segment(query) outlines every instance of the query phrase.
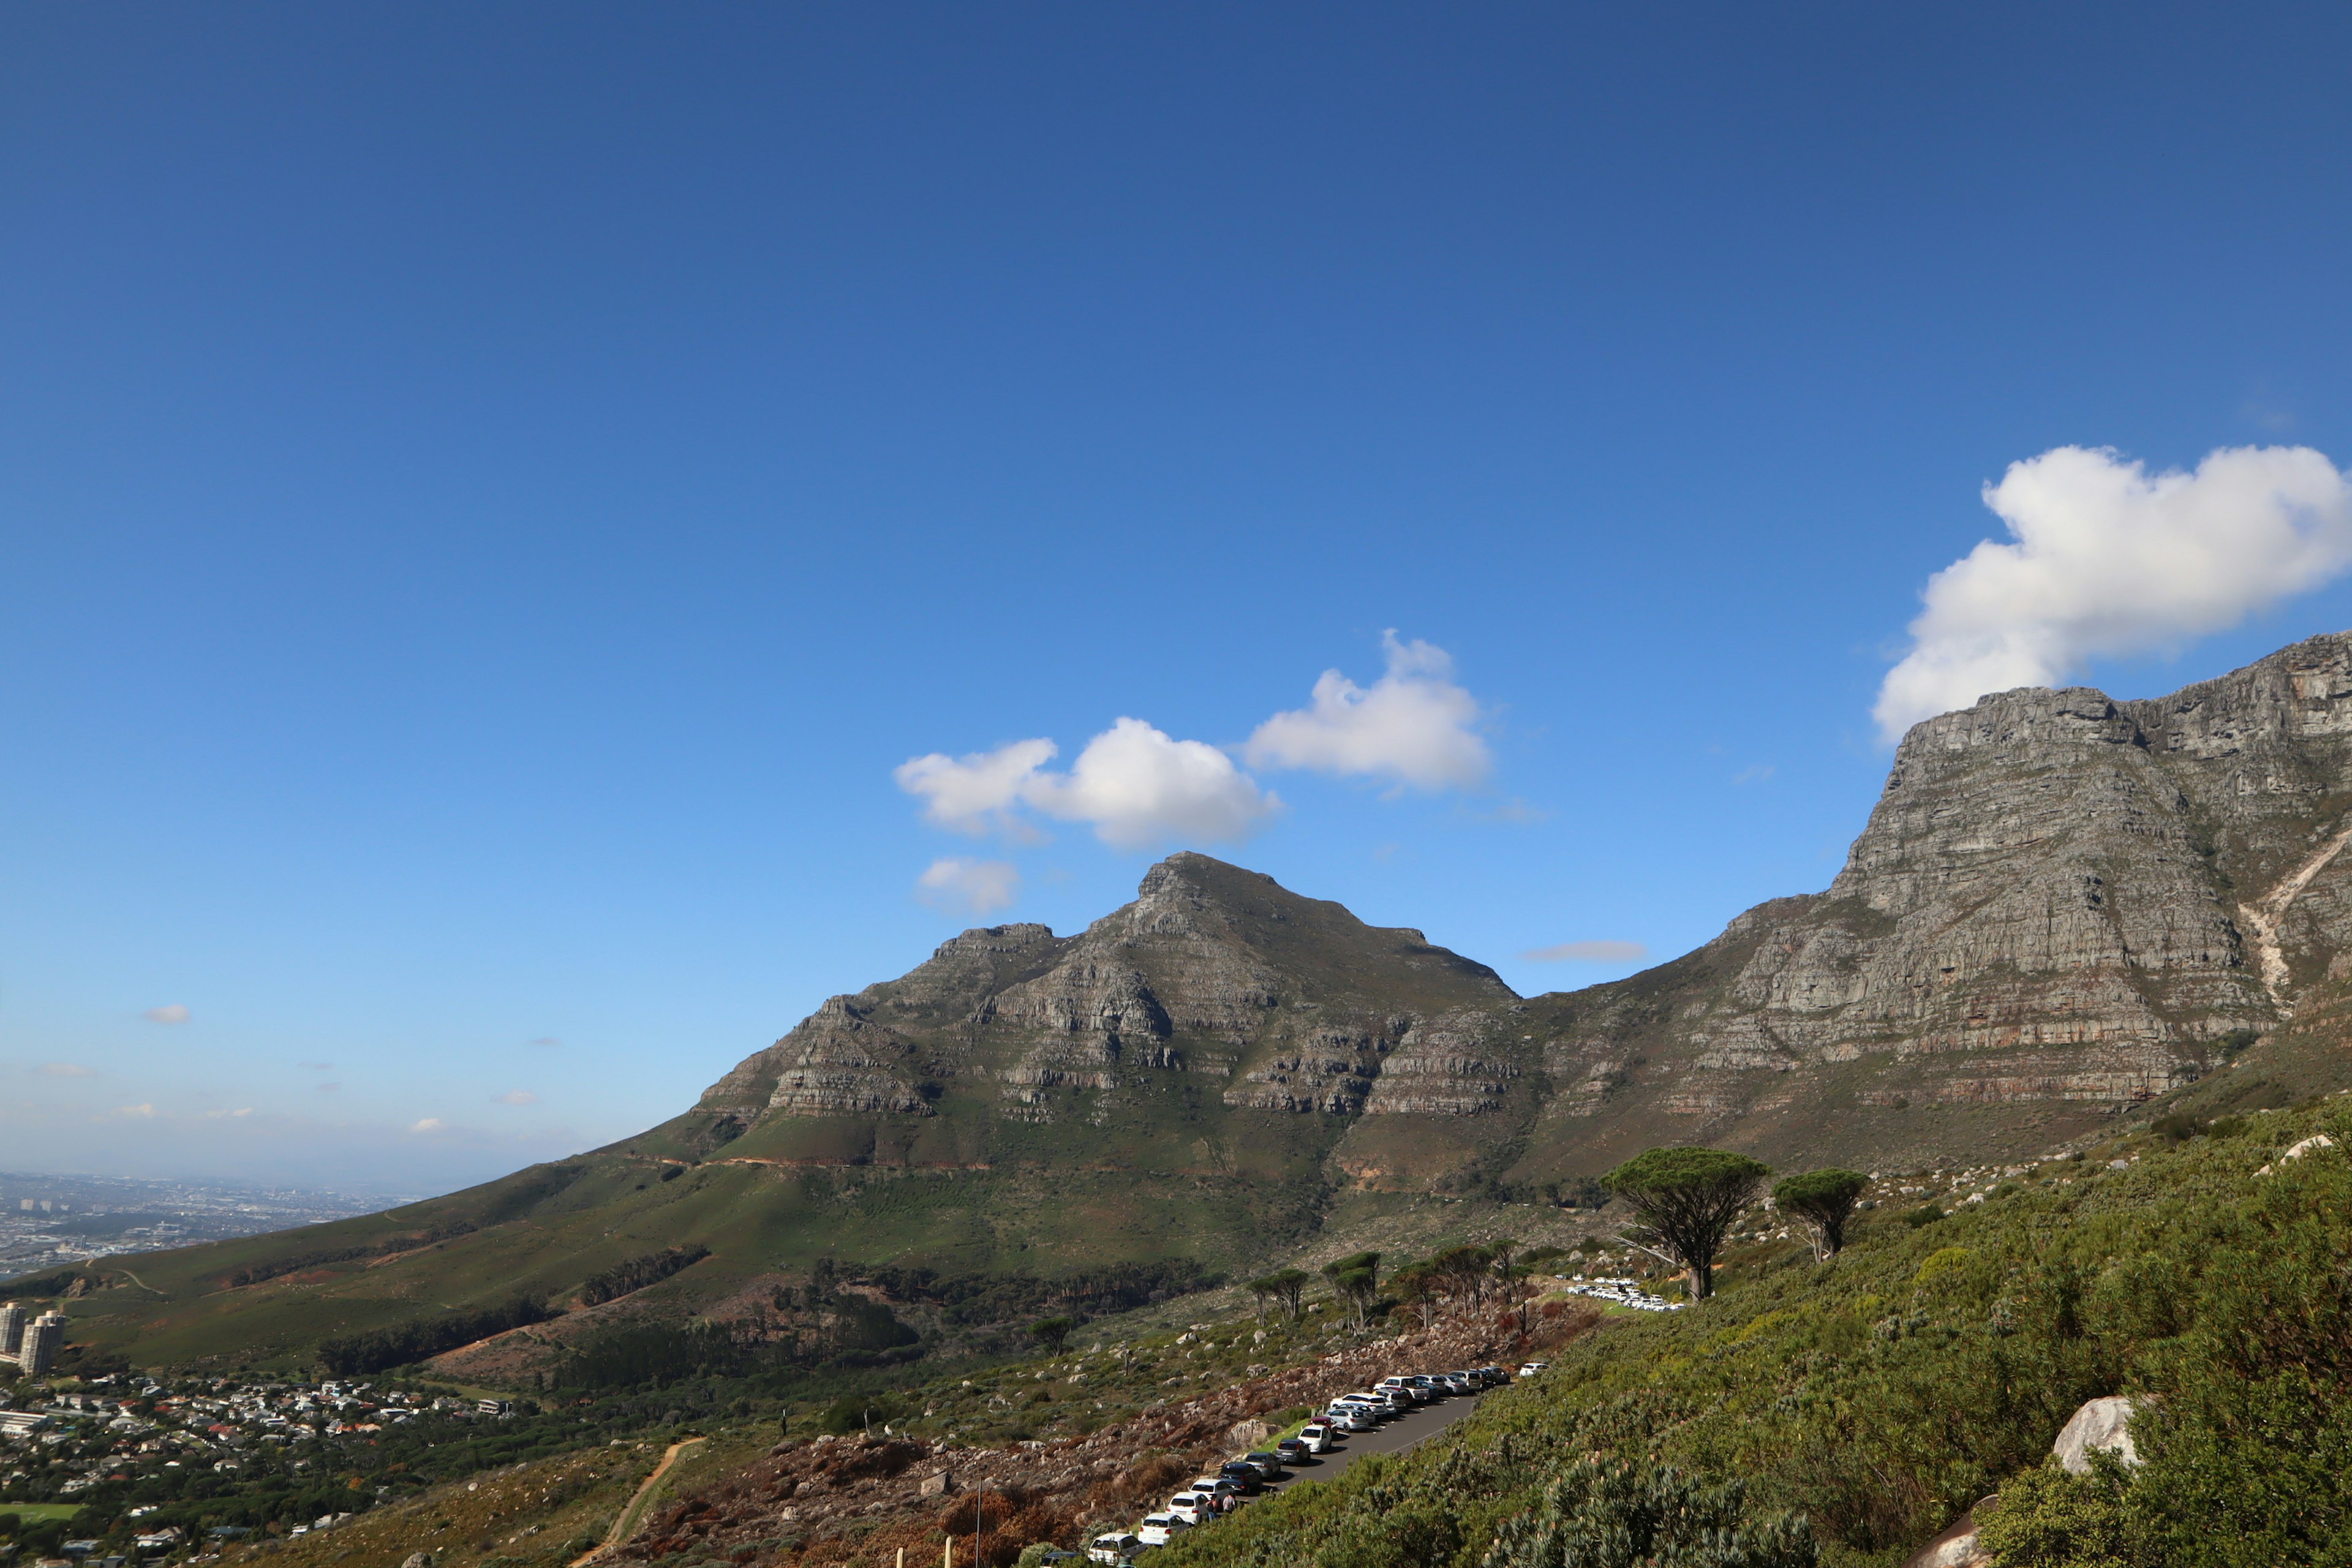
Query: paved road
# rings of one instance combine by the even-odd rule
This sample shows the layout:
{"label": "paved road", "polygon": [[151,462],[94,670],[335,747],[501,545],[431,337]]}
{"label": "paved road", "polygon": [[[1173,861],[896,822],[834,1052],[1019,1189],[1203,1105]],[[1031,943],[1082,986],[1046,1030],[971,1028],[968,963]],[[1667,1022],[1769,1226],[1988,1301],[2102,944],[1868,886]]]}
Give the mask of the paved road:
{"label": "paved road", "polygon": [[1465,1396],[1458,1395],[1420,1406],[1370,1432],[1344,1435],[1341,1444],[1326,1454],[1303,1460],[1284,1481],[1267,1489],[1269,1494],[1297,1481],[1334,1479],[1358,1459],[1372,1455],[1402,1452],[1474,1412],[1484,1394]]}

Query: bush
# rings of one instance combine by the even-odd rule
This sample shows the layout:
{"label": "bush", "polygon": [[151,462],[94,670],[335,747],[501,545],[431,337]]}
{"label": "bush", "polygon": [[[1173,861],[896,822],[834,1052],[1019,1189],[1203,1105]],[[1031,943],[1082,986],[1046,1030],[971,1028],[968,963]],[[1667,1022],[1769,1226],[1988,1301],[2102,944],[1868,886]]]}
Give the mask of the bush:
{"label": "bush", "polygon": [[1815,1568],[1819,1554],[1810,1527],[1802,1518],[1783,1514],[1751,1520],[1745,1506],[1745,1489],[1737,1479],[1707,1487],[1673,1468],[1580,1459],[1545,1488],[1537,1509],[1505,1522],[1484,1561],[1484,1568],[1652,1568],[1670,1563],[1675,1568]]}

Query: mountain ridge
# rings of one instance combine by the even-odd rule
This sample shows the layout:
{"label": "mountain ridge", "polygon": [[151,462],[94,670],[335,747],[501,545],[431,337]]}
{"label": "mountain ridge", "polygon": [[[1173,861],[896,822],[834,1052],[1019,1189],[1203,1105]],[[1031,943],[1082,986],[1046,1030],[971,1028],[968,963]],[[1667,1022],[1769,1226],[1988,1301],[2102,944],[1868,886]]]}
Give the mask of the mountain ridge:
{"label": "mountain ridge", "polygon": [[1781,1163],[1899,1168],[2021,1158],[2098,1131],[2137,1109],[2277,1103],[2352,1080],[2342,1042],[2352,1014],[2352,635],[2319,637],[2163,698],[2121,703],[2088,688],[2005,691],[1914,727],[1895,752],[1885,788],[1829,888],[1759,903],[1696,951],[1617,982],[1521,998],[1486,965],[1207,856],[1184,851],[1149,868],[1133,900],[1066,937],[1031,922],[972,928],[900,976],[836,996],[713,1082],[693,1107],[635,1137],[478,1188],[343,1225],[142,1258],[161,1300],[100,1289],[79,1309],[115,1341],[168,1353],[294,1354],[307,1342],[520,1289],[559,1298],[590,1275],[674,1244],[709,1247],[710,1259],[633,1298],[628,1310],[705,1311],[834,1255],[970,1271],[1043,1273],[1106,1262],[1244,1268],[1344,1250],[1347,1238],[1412,1210],[1435,1226],[1586,1181],[1645,1146],[1710,1142]]}

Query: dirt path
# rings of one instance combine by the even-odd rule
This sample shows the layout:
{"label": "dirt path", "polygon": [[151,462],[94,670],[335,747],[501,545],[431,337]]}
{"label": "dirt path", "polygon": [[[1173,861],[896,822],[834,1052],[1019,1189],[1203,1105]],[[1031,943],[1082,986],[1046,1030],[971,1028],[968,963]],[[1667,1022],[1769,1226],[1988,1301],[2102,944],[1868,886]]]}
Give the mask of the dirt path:
{"label": "dirt path", "polygon": [[168,1293],[148,1285],[134,1272],[126,1268],[120,1270],[137,1287],[158,1296],[168,1298]]}
{"label": "dirt path", "polygon": [[627,1541],[658,1485],[684,1449],[706,1439],[694,1436],[670,1445],[659,1462],[620,1512],[604,1542],[587,1552],[573,1560],[568,1568],[580,1568]]}

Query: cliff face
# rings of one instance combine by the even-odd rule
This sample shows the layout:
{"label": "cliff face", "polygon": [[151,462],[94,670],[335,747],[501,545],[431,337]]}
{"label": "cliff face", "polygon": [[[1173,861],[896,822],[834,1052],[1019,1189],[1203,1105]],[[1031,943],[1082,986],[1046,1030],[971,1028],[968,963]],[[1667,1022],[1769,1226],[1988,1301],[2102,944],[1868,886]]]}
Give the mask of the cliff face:
{"label": "cliff face", "polygon": [[[1884,794],[1829,890],[1750,910],[1705,949],[1646,976],[1542,1002],[1559,1036],[1549,1066],[1568,1090],[1549,1106],[1554,1147],[1580,1141],[1568,1121],[1616,1122],[1648,1137],[1712,1136],[1770,1146],[1828,1137],[1895,1151],[1907,1134],[1874,1111],[1977,1107],[1979,1125],[2021,1136],[2035,1107],[2062,1122],[2192,1082],[2220,1067],[2222,1047],[2274,1028],[2352,944],[2352,637],[2330,635],[2158,700],[2117,702],[2091,689],[2011,690],[1916,726],[1898,748]],[[1959,1142],[1967,1121],[1911,1134]]]}
{"label": "cliff face", "polygon": [[1194,854],[1179,854],[1148,871],[1135,901],[1067,939],[1034,924],[973,930],[955,938],[904,978],[836,998],[707,1090],[698,1110],[718,1139],[822,1157],[818,1130],[793,1131],[792,1121],[951,1116],[965,1124],[961,1157],[985,1159],[1024,1141],[992,1131],[1013,1125],[1066,1128],[1059,1145],[1077,1158],[1119,1159],[1133,1152],[1106,1133],[1125,1116],[1139,1114],[1188,1134],[1198,1161],[1212,1168],[1264,1118],[1284,1125],[1276,1142],[1320,1159],[1366,1116],[1483,1116],[1503,1110],[1528,1074],[1503,1026],[1519,999],[1488,969],[1427,942],[1419,931],[1367,927],[1339,905],[1293,895],[1265,877]]}
{"label": "cliff face", "polygon": [[1475,1170],[1524,1181],[1595,1171],[1648,1142],[1705,1140],[1853,1159],[2036,1148],[2116,1108],[2199,1080],[2352,962],[2352,637],[2323,637],[2158,700],[2117,702],[2090,689],[2011,690],[1915,727],[1897,750],[1883,795],[1829,889],[1751,909],[1702,950],[1624,982],[1521,1002],[1486,967],[1201,855],[1178,855],[1148,872],[1136,900],[1071,938],[1029,924],[966,931],[903,979],[835,999],[711,1089],[699,1110],[721,1137],[803,1120],[959,1118],[962,1159],[1009,1147],[992,1129],[1017,1124],[1071,1129],[1061,1146],[1119,1159],[1133,1141],[1110,1134],[1130,1112],[1198,1139],[1197,1157],[1271,1137],[1342,1181],[1403,1184]]}

